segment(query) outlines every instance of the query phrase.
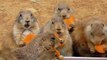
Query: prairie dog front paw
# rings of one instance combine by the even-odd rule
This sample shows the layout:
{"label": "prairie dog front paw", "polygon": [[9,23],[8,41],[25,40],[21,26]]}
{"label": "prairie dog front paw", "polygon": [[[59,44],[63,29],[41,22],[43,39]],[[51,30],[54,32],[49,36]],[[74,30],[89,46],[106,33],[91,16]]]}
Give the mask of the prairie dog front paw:
{"label": "prairie dog front paw", "polygon": [[20,47],[26,46],[24,45],[26,44],[22,41],[20,41],[18,45]]}
{"label": "prairie dog front paw", "polygon": [[93,53],[95,53],[95,49],[94,48],[90,48],[90,52]]}

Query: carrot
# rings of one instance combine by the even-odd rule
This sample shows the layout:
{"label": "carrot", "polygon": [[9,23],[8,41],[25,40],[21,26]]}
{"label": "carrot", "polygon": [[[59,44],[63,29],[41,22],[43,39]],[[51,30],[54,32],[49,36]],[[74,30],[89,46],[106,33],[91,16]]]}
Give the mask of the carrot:
{"label": "carrot", "polygon": [[60,38],[57,33],[54,33],[54,34],[56,38]]}
{"label": "carrot", "polygon": [[25,44],[29,44],[32,40],[32,39],[36,37],[36,35],[31,33],[29,34],[25,37],[23,41],[24,41]]}
{"label": "carrot", "polygon": [[105,53],[104,46],[102,45],[96,45],[95,48],[97,52],[101,53]]}
{"label": "carrot", "polygon": [[69,26],[73,24],[75,19],[74,20],[74,16],[72,16],[69,18],[64,20],[65,24],[66,24],[68,29],[71,27]]}
{"label": "carrot", "polygon": [[53,49],[55,52],[56,57],[59,57],[60,55],[60,53],[54,46]]}
{"label": "carrot", "polygon": [[[59,37],[57,33],[54,34],[56,38],[57,37],[60,41],[61,40],[64,38]],[[59,47],[63,47],[64,45],[65,44],[61,44],[60,42],[58,43]]]}

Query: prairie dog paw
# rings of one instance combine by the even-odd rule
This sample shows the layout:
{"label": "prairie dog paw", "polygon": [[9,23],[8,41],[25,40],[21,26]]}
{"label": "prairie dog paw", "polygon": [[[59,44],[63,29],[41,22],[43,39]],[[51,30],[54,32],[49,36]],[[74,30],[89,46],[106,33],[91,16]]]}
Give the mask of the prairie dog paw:
{"label": "prairie dog paw", "polygon": [[95,49],[94,48],[90,48],[90,52],[93,53],[95,53]]}
{"label": "prairie dog paw", "polygon": [[22,41],[20,41],[18,45],[20,47],[26,46],[24,45],[26,44]]}
{"label": "prairie dog paw", "polygon": [[64,56],[60,55],[59,58],[59,60],[64,60]]}
{"label": "prairie dog paw", "polygon": [[103,45],[105,51],[107,51],[107,46],[105,45]]}

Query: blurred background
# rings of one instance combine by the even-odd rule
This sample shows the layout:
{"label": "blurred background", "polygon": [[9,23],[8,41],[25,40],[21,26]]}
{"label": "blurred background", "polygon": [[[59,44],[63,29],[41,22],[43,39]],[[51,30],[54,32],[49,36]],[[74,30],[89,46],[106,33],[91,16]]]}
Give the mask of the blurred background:
{"label": "blurred background", "polygon": [[18,13],[21,9],[23,10],[28,9],[26,10],[31,10],[35,16],[35,18],[36,16],[39,22],[41,28],[47,21],[51,20],[51,16],[52,17],[54,13],[54,9],[57,4],[61,2],[66,2],[70,7],[74,9],[74,13],[72,14],[76,17],[74,18],[81,20],[87,17],[92,16],[99,16],[103,18],[107,18],[106,15],[107,15],[106,11],[107,13],[107,0],[0,0],[0,51],[2,51],[6,48],[14,48],[16,47],[13,40],[12,35],[12,31],[13,25],[15,21],[16,17]]}

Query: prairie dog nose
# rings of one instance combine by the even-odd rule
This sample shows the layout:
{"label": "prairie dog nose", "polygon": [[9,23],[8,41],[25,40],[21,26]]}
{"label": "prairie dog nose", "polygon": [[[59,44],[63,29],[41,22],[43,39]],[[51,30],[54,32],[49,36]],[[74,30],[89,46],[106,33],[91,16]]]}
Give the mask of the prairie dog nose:
{"label": "prairie dog nose", "polygon": [[26,21],[28,23],[31,21]]}
{"label": "prairie dog nose", "polygon": [[51,40],[55,40],[55,37],[51,37]]}
{"label": "prairie dog nose", "polygon": [[62,15],[63,18],[66,18],[66,15]]}
{"label": "prairie dog nose", "polygon": [[61,35],[62,33],[61,32],[57,32],[57,34]]}
{"label": "prairie dog nose", "polygon": [[60,43],[63,44],[64,42],[64,40],[61,40]]}
{"label": "prairie dog nose", "polygon": [[57,29],[57,31],[61,31],[61,29]]}

